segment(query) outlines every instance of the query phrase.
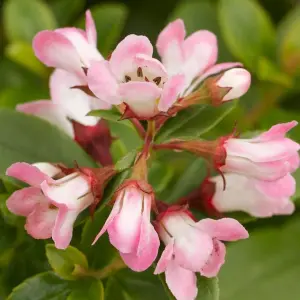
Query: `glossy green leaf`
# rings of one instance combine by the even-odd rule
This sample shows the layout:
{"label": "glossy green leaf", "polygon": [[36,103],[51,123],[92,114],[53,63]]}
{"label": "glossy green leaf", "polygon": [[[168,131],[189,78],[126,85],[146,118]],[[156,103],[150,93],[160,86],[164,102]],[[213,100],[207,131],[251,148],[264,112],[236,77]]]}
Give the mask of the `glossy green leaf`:
{"label": "glossy green leaf", "polygon": [[61,131],[47,122],[36,117],[27,115],[14,111],[4,109],[0,109],[0,149],[1,153],[0,160],[0,175],[4,175],[7,168],[9,166],[13,163],[22,161],[31,163],[47,161],[48,162],[60,162],[73,167],[75,159],[80,166],[95,166],[94,164],[85,152],[69,137]]}
{"label": "glossy green leaf", "polygon": [[52,0],[49,4],[52,9],[57,20],[60,26],[64,26],[69,24],[82,12],[85,5],[85,0]]}
{"label": "glossy green leaf", "polygon": [[4,14],[4,27],[7,38],[11,41],[25,41],[31,43],[33,38],[35,34],[42,30],[49,29],[55,29],[57,26],[55,18],[52,12],[45,2],[40,0],[7,0],[4,4],[3,12]]}
{"label": "glossy green leaf", "polygon": [[[128,13],[128,9],[124,4],[118,3],[108,3],[104,4],[96,5],[90,8],[92,15],[94,19],[98,35],[98,48],[102,55],[105,57],[110,54],[119,41],[121,33],[123,29]],[[79,22],[81,27],[83,27],[84,21],[84,16],[80,22]]]}
{"label": "glossy green leaf", "polygon": [[42,273],[28,279],[13,289],[12,293],[8,296],[7,300],[46,300],[65,300],[70,292],[69,283],[63,280],[55,275],[51,272],[45,272],[47,273]]}
{"label": "glossy green leaf", "polygon": [[197,280],[198,294],[196,298],[196,300],[217,300],[221,299],[218,297],[220,296],[219,289],[218,278],[208,278],[200,276],[198,276]]}
{"label": "glossy green leaf", "polygon": [[[33,50],[32,45],[28,43],[22,42],[16,42],[11,44],[6,47],[5,52],[8,58],[9,58],[13,61],[23,66],[29,70],[43,76],[47,75],[49,71],[48,70],[35,56]],[[26,57],[26,59],[23,58]]]}
{"label": "glossy green leaf", "polygon": [[52,244],[47,244],[46,247],[46,253],[49,263],[54,271],[62,278],[69,280],[75,279],[76,277],[73,272],[77,265],[84,269],[88,269],[88,263],[86,258],[84,254],[74,247],[70,246],[64,250],[58,249]]}
{"label": "glossy green leaf", "polygon": [[220,0],[219,5],[219,15],[220,27],[225,41],[230,51],[249,68],[255,72],[257,67],[258,58],[262,56],[272,57],[273,58],[275,54],[275,32],[270,18],[256,0]]}
{"label": "glossy green leaf", "polygon": [[166,293],[163,286],[160,281],[159,277],[153,274],[153,269],[149,268],[147,271],[139,273],[131,271],[130,269],[124,269],[118,272],[109,278],[108,281],[105,293],[105,300],[135,300],[139,299],[146,300],[171,300]]}
{"label": "glossy green leaf", "polygon": [[227,115],[232,111],[235,106],[236,102],[232,102],[223,104],[219,107],[215,107],[208,105],[198,105],[184,110],[178,113],[175,117],[171,118],[166,122],[158,133],[155,140],[158,143],[165,142],[171,139],[176,138],[184,138],[186,139],[197,138],[206,133],[214,127]]}
{"label": "glossy green leaf", "polygon": [[201,29],[208,30],[216,34],[218,39],[218,50],[219,60],[224,61],[232,60],[232,55],[228,51],[222,38],[218,22],[217,13],[217,5],[210,0],[192,1],[181,0],[172,13],[169,19],[172,21],[178,18],[183,19],[186,27],[187,35],[189,35],[196,31]]}
{"label": "glossy green leaf", "polygon": [[299,39],[300,21],[300,4],[295,9],[291,10],[291,11],[283,20],[279,25],[278,30],[278,54],[280,62],[284,70],[290,74],[299,73],[300,69],[300,43]]}
{"label": "glossy green leaf", "polygon": [[79,249],[83,249],[87,256],[89,261],[90,268],[99,269],[109,264],[118,254],[117,250],[110,244],[107,233],[106,233],[98,240],[94,246],[91,246],[95,238],[103,226],[112,208],[106,203],[112,200],[112,197],[115,191],[120,185],[128,176],[128,171],[124,171],[113,178],[105,190],[105,193],[101,205],[95,213],[93,217],[88,219],[83,227],[81,244]]}
{"label": "glossy green leaf", "polygon": [[219,277],[221,296],[221,300],[254,300],[263,300],[267,299],[278,300],[286,299],[291,300],[298,300],[300,292],[300,287],[297,283],[298,274],[300,273],[300,263],[299,259],[300,241],[297,237],[300,235],[300,221],[299,213],[284,223],[280,218],[275,227],[258,228],[250,233],[249,239],[236,242],[228,243],[226,261],[220,272]]}
{"label": "glossy green leaf", "polygon": [[158,195],[164,191],[171,181],[174,175],[174,169],[172,165],[170,164],[166,164],[162,162],[154,161],[151,165],[151,167],[148,173],[148,180],[154,189],[157,196]]}
{"label": "glossy green leaf", "polygon": [[134,162],[135,159],[137,155],[137,150],[133,150],[128,153],[115,164],[115,169],[119,171],[120,172],[125,170],[131,167]]}
{"label": "glossy green leaf", "polygon": [[72,286],[72,291],[68,297],[67,300],[84,300],[82,299],[91,300],[104,300],[104,290],[102,282],[93,278],[81,278],[78,282],[74,282]]}

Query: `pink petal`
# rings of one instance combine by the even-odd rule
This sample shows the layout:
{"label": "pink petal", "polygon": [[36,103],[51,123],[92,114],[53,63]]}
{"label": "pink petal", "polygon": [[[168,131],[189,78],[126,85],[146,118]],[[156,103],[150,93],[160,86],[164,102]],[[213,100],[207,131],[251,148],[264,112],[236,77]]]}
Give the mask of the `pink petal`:
{"label": "pink petal", "polygon": [[85,76],[83,71],[81,67],[82,66],[80,58],[75,48],[68,38],[61,34],[57,32],[46,30],[40,32],[34,37],[33,42],[33,47],[35,54],[42,62],[48,66],[57,68],[64,69],[70,72],[74,72],[80,76]]}
{"label": "pink petal", "polygon": [[116,201],[110,214],[104,225],[100,231],[95,238],[92,244],[93,246],[98,240],[105,232],[112,223],[117,215],[119,214],[121,206],[120,203],[121,199],[119,197]]}
{"label": "pink petal", "polygon": [[132,64],[134,57],[138,54],[144,54],[152,57],[153,52],[153,48],[148,38],[144,36],[139,36],[132,34],[126,37],[118,44],[116,48],[112,53],[109,62],[112,72],[116,77],[121,82],[125,80],[125,76],[127,72],[132,72]]}
{"label": "pink petal", "polygon": [[91,188],[89,183],[87,179],[83,176],[78,173],[73,173],[58,180],[46,180],[42,182],[40,186],[44,194],[50,199],[52,203],[58,207],[66,207],[70,209],[74,209],[78,210],[82,205],[82,201],[79,200],[90,193],[91,193]]}
{"label": "pink petal", "polygon": [[156,266],[154,273],[156,275],[166,271],[166,269],[173,256],[174,250],[173,251],[174,245],[174,239],[172,239],[170,243],[167,244]]}
{"label": "pink petal", "polygon": [[102,56],[94,45],[89,43],[87,39],[86,33],[80,29],[74,28],[61,28],[54,31],[61,34],[64,36],[72,43],[76,50],[79,56],[82,63],[85,67],[89,67],[92,60],[93,61],[99,61],[104,60]]}
{"label": "pink petal", "polygon": [[[169,55],[170,48],[174,47],[175,44],[177,46],[175,47],[180,47],[183,43],[186,34],[183,20],[179,19],[177,19],[166,26],[159,35],[157,41],[156,45],[158,53],[162,57]],[[178,49],[178,54],[179,52],[182,56],[181,50]]]}
{"label": "pink petal", "polygon": [[217,83],[217,86],[222,87],[231,87],[231,90],[227,93],[223,99],[223,101],[226,101],[238,98],[244,95],[248,90],[250,86],[251,82],[251,74],[246,70],[242,68],[234,68],[225,72],[222,77],[221,77]]}
{"label": "pink petal", "polygon": [[263,194],[269,197],[275,198],[286,197],[290,197],[295,193],[296,189],[296,182],[294,178],[289,174],[287,174],[287,175],[275,181],[267,181],[257,180],[255,183],[255,187]]}
{"label": "pink petal", "polygon": [[51,209],[46,205],[40,205],[35,208],[35,209],[27,218],[25,226],[27,233],[36,239],[47,239],[51,237],[52,235],[52,231],[54,226],[58,211],[57,209]]}
{"label": "pink petal", "polygon": [[74,136],[74,132],[73,127],[71,123],[67,118],[66,113],[63,108],[50,101],[46,100],[41,100],[37,101],[21,104],[17,105],[16,109],[24,113],[37,116],[48,121],[49,122],[58,127],[65,132],[65,133],[73,138]]}
{"label": "pink petal", "polygon": [[86,19],[86,24],[85,24],[87,39],[89,43],[95,47],[97,46],[97,34],[96,27],[94,21],[94,20],[90,11],[91,10],[87,10],[85,15]]}
{"label": "pink petal", "polygon": [[52,178],[58,175],[62,172],[61,169],[50,163],[40,162],[37,163],[31,164],[36,167],[42,172]]}
{"label": "pink petal", "polygon": [[52,232],[52,236],[53,240],[55,243],[55,247],[58,249],[66,249],[69,245],[71,241],[73,233],[73,226],[76,219],[79,214],[79,212],[75,210],[76,211],[65,209],[67,208],[60,208],[58,212],[54,227]]}
{"label": "pink petal", "polygon": [[287,201],[286,205],[282,206],[277,212],[276,210],[276,215],[289,215],[293,214],[296,208],[294,202],[290,201]]}
{"label": "pink petal", "polygon": [[35,187],[39,187],[42,182],[46,180],[50,180],[50,177],[49,177],[38,169],[38,168],[27,163],[23,163],[20,162],[12,164],[7,170],[5,174],[11,177],[13,177],[30,185]]}
{"label": "pink petal", "polygon": [[96,125],[100,118],[90,116],[86,116],[91,110],[100,109],[110,109],[111,105],[95,97],[89,96],[84,92],[79,89],[72,87],[76,86],[85,85],[85,83],[76,76],[70,73],[63,70],[55,70],[52,74],[50,78],[50,91],[52,100],[54,104],[70,118],[82,124],[87,126],[91,126]]}
{"label": "pink petal", "polygon": [[287,132],[288,132],[298,124],[297,120],[285,123],[277,124],[273,126],[267,131],[261,134],[257,137],[252,139],[253,142],[260,142],[264,141],[264,142],[272,140],[280,140],[284,138]]}
{"label": "pink petal", "polygon": [[143,193],[135,188],[127,188],[123,197],[123,203],[121,208],[119,214],[115,216],[113,220],[107,229],[109,236],[111,244],[118,249],[121,253],[131,253],[136,252],[140,236],[142,216],[141,217],[143,198]]}
{"label": "pink petal", "polygon": [[217,276],[221,268],[225,261],[226,250],[225,246],[222,242],[215,240],[214,243],[214,249],[210,258],[207,263],[200,272],[202,276],[204,276],[210,278]]}
{"label": "pink petal", "polygon": [[6,203],[8,210],[17,215],[23,216],[27,216],[31,213],[32,213],[36,206],[37,205],[41,203],[46,203],[48,202],[46,198],[42,193],[40,189],[36,187],[27,187],[29,188],[24,188],[16,191],[9,197]]}
{"label": "pink petal", "polygon": [[217,40],[216,36],[211,32],[205,30],[201,30],[196,32],[191,35],[184,41],[183,46],[185,61],[183,67],[183,72],[186,78],[188,86],[194,78],[202,73],[206,69],[216,63],[218,53]]}
{"label": "pink petal", "polygon": [[97,97],[110,104],[121,104],[120,98],[118,92],[118,84],[116,80],[111,72],[109,68],[109,63],[106,61],[102,61],[100,62],[93,62],[88,70],[87,76],[88,80],[88,85],[91,90]]}
{"label": "pink petal", "polygon": [[194,300],[196,297],[198,292],[197,285],[197,281],[195,273],[189,270],[183,268],[177,265],[175,261],[171,261],[168,265],[165,274],[166,278],[166,282],[173,295],[175,296],[177,300]]}
{"label": "pink petal", "polygon": [[244,239],[248,238],[249,235],[247,231],[237,220],[230,218],[224,218],[217,220],[215,220],[207,218],[208,219],[203,219],[197,223],[197,228],[201,229],[204,233],[205,232],[213,238],[214,238],[225,241],[235,241],[240,239]]}
{"label": "pink petal", "polygon": [[179,75],[175,75],[168,80],[164,86],[160,100],[158,106],[159,111],[163,111],[165,112],[175,103],[178,98],[179,94],[181,93],[184,86],[185,80],[185,79],[184,75],[178,74]]}
{"label": "pink petal", "polygon": [[152,117],[158,113],[157,106],[157,101],[160,97],[161,93],[161,89],[155,84],[151,82],[135,82],[131,82],[125,83],[120,84],[119,91],[123,101],[128,104],[130,108],[137,116],[142,117]]}

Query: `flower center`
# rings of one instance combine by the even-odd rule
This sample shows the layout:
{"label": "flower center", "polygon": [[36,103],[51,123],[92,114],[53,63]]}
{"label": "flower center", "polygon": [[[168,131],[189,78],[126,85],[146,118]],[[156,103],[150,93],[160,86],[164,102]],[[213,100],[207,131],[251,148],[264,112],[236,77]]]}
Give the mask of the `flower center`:
{"label": "flower center", "polygon": [[164,82],[162,77],[160,76],[156,76],[150,72],[149,71],[145,66],[144,70],[142,67],[138,67],[136,71],[131,72],[125,75],[124,82],[134,81],[143,82],[151,82],[155,83],[158,87],[162,88],[165,82]]}

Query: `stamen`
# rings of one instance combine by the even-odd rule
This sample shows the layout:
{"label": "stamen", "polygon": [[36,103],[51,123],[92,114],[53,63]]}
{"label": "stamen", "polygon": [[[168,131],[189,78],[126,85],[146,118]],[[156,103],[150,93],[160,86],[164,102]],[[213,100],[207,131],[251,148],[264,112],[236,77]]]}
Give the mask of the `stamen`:
{"label": "stamen", "polygon": [[159,85],[161,81],[161,77],[157,77],[153,79],[153,82],[157,84],[155,85]]}
{"label": "stamen", "polygon": [[139,77],[143,77],[143,72],[141,67],[138,67],[137,72],[137,76]]}
{"label": "stamen", "polygon": [[145,81],[148,82],[149,82],[149,80],[145,75]]}
{"label": "stamen", "polygon": [[127,75],[125,75],[125,82],[127,82],[131,81],[131,77]]}

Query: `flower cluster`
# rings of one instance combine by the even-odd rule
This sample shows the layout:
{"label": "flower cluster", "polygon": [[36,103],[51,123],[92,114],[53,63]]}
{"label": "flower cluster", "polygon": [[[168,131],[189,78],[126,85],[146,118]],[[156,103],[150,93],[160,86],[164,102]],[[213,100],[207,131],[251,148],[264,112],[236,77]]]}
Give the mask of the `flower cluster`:
{"label": "flower cluster", "polygon": [[[232,135],[222,137],[214,141],[194,140],[172,140],[164,144],[155,144],[154,137],[167,120],[175,116],[180,111],[195,105],[206,105],[219,106],[246,93],[250,85],[251,75],[240,63],[232,62],[217,64],[217,40],[214,34],[203,29],[186,37],[184,22],[179,19],[169,24],[159,35],[156,45],[161,61],[153,57],[153,46],[147,37],[132,34],[124,38],[106,60],[97,50],[97,34],[91,13],[86,11],[86,31],[74,28],[64,28],[39,32],[33,40],[33,48],[37,57],[46,65],[55,69],[50,79],[51,100],[40,100],[16,106],[17,110],[43,118],[62,129],[104,166],[95,169],[80,167],[69,168],[61,164],[17,162],[7,169],[7,174],[30,185],[13,193],[7,201],[7,208],[15,214],[26,217],[25,230],[36,239],[53,239],[57,248],[65,249],[71,242],[74,223],[81,212],[88,208],[93,212],[101,200],[106,184],[118,171],[112,164],[109,149],[112,139],[107,124],[98,118],[86,115],[92,110],[117,109],[123,117],[130,120],[144,139],[144,144],[133,165],[131,175],[117,189],[110,202],[113,206],[110,214],[103,227],[95,238],[94,243],[107,231],[111,245],[118,250],[123,260],[132,270],[140,272],[149,268],[157,258],[161,240],[166,245],[155,267],[155,274],[165,272],[166,283],[177,300],[194,300],[197,294],[196,273],[206,277],[215,277],[224,263],[226,250],[223,241],[234,241],[247,238],[249,233],[237,220],[225,217],[214,219],[209,218],[196,220],[186,204],[196,208],[201,201],[209,205],[220,214],[233,211],[243,211],[257,217],[265,217],[277,214],[292,214],[294,206],[290,199],[295,190],[295,181],[291,175],[299,166],[299,144],[284,136],[297,122],[274,125],[270,130],[252,139],[242,139]],[[221,175],[205,178],[193,200],[169,205],[157,199],[153,188],[147,181],[147,161],[152,151],[161,149],[183,150],[195,153],[208,161],[210,170]],[[156,216],[152,221],[152,213]]]}

